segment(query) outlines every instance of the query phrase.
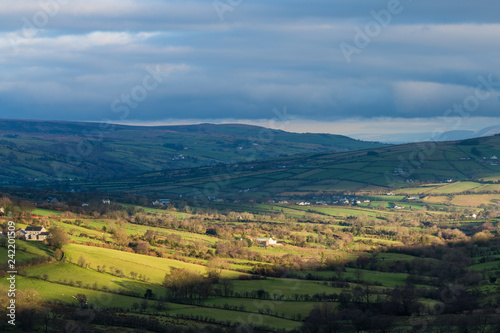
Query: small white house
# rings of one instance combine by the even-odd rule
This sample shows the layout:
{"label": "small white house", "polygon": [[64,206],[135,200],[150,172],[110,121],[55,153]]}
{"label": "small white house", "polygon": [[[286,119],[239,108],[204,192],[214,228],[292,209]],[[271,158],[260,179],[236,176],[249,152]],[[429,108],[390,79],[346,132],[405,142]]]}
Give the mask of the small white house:
{"label": "small white house", "polygon": [[268,245],[276,245],[278,244],[276,240],[276,239],[273,238],[269,238]]}
{"label": "small white house", "polygon": [[256,244],[256,245],[260,247],[276,246],[283,245],[279,243],[278,243],[276,239],[272,237],[270,238],[253,238],[247,237],[253,240]]}

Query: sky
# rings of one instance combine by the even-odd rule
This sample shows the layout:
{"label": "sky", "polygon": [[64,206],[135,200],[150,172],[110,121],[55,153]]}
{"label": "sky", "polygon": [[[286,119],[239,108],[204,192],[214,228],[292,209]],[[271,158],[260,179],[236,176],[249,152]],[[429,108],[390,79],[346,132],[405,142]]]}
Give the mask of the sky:
{"label": "sky", "polygon": [[500,123],[500,2],[488,0],[300,0],[171,0],[4,0],[0,4],[0,118],[53,120],[106,121],[131,124],[181,124],[205,122],[220,123],[247,123],[300,132],[327,132],[383,141],[389,137],[402,141],[423,140],[442,130],[476,130]]}

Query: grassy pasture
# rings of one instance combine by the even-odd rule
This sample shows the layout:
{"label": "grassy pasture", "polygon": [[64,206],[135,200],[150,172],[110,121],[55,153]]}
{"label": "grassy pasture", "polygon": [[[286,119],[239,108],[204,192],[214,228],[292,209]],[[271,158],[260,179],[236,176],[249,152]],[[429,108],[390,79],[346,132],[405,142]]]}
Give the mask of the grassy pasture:
{"label": "grassy pasture", "polygon": [[[75,304],[77,303],[73,296],[82,293],[86,295],[89,303],[93,303],[96,308],[103,308],[116,307],[131,308],[132,304],[136,302],[139,303],[144,299],[108,293],[100,291],[84,289],[44,281],[40,280],[17,276],[17,283],[18,289],[35,289],[42,299],[53,301],[59,301],[71,304]],[[154,306],[158,302],[149,300],[148,302],[150,306]],[[5,284],[4,279],[0,283]]]}
{"label": "grassy pasture", "polygon": [[[393,287],[405,284],[405,280],[408,276],[408,274],[400,273],[394,273],[374,271],[367,270],[354,268],[346,268],[345,272],[340,273],[341,278],[348,278],[356,282],[358,276],[356,274],[358,271],[361,281],[365,281],[369,283],[381,283],[385,287]],[[318,277],[322,279],[327,280],[333,277],[339,276],[339,273],[331,271],[304,271],[298,273],[304,277],[310,274],[313,276]]]}
{"label": "grassy pasture", "polygon": [[[16,250],[15,259],[17,264],[21,263],[28,260],[39,256],[28,252],[22,251],[18,249]],[[6,247],[0,247],[0,258],[2,258],[2,262],[7,262],[8,250]]]}
{"label": "grassy pasture", "polygon": [[43,277],[44,273],[48,275],[48,281],[54,282],[58,282],[66,280],[68,282],[72,279],[76,284],[76,281],[82,281],[84,287],[86,285],[92,286],[96,282],[99,288],[105,287],[112,290],[124,289],[131,291],[135,291],[144,293],[147,289],[152,289],[155,294],[160,295],[164,295],[164,288],[157,284],[148,283],[115,276],[107,273],[100,273],[94,270],[83,268],[73,264],[67,263],[54,263],[39,266],[27,269],[28,274],[31,276],[39,276]]}
{"label": "grassy pasture", "polygon": [[376,282],[381,283],[385,287],[393,287],[398,286],[405,285],[405,281],[409,274],[401,273],[392,273],[375,271],[361,270],[363,269],[346,268],[346,273],[345,271],[344,276],[350,277],[352,279],[356,279],[356,272],[361,272],[361,281],[372,282]]}
{"label": "grassy pasture", "polygon": [[461,195],[439,196],[432,196],[426,197],[423,201],[427,203],[439,204],[443,204],[464,207],[471,207],[476,208],[483,204],[498,205],[500,202],[500,194],[476,194],[472,195]]}
{"label": "grassy pasture", "polygon": [[38,242],[26,241],[20,240],[16,240],[16,244],[17,250],[21,250],[40,256],[51,256],[53,252],[53,251],[46,246]]}
{"label": "grassy pasture", "polygon": [[482,184],[474,182],[458,182],[448,185],[442,186],[429,192],[429,193],[442,194],[450,194],[461,193],[461,192],[473,190],[481,186]]}
{"label": "grassy pasture", "polygon": [[192,315],[199,315],[202,317],[208,317],[223,321],[229,321],[233,323],[252,324],[260,326],[263,325],[275,328],[290,330],[297,328],[301,325],[301,322],[259,314],[245,313],[230,310],[211,308],[190,306],[185,306],[180,309],[169,311],[169,314],[173,315],[177,314]]}
{"label": "grassy pasture", "polygon": [[[81,255],[94,269],[98,266],[115,267],[122,269],[128,275],[132,272],[142,273],[147,275],[152,283],[162,284],[165,274],[173,268],[183,268],[198,272],[202,274],[206,273],[206,268],[203,266],[171,259],[154,257],[131,253],[110,249],[86,246],[77,244],[69,244],[65,250],[75,263]],[[234,278],[242,273],[225,270],[221,273],[227,277]]]}
{"label": "grassy pasture", "polygon": [[305,280],[272,278],[269,278],[265,280],[244,280],[242,281],[238,280],[234,281],[234,291],[237,292],[254,291],[262,289],[272,295],[273,294],[289,296],[293,296],[295,294],[307,294],[312,295],[318,293],[329,293],[338,292],[339,289],[334,288],[310,281]]}
{"label": "grassy pasture", "polygon": [[491,262],[482,263],[473,265],[468,267],[468,270],[474,270],[478,271],[496,269],[500,269],[500,261],[489,261]]}
{"label": "grassy pasture", "polygon": [[284,313],[288,317],[298,314],[301,314],[304,319],[318,302],[302,302],[284,301],[264,300],[241,298],[222,298],[210,298],[203,304],[210,305],[214,304],[218,306],[223,306],[226,304],[233,306],[243,306],[246,311],[258,312],[261,309],[267,310],[271,309],[280,313]]}
{"label": "grassy pasture", "polygon": [[43,209],[39,208],[35,208],[31,213],[34,215],[47,216],[57,216],[61,215],[61,212],[53,210]]}

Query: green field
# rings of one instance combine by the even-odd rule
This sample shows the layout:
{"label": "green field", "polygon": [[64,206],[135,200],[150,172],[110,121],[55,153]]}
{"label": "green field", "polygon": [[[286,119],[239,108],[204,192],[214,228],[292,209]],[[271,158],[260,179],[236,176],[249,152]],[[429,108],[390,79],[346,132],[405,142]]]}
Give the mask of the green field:
{"label": "green field", "polygon": [[[70,244],[65,251],[68,257],[75,263],[82,256],[91,267],[95,269],[99,266],[114,267],[119,267],[128,275],[132,272],[144,272],[151,282],[159,284],[162,283],[166,273],[170,272],[171,268],[184,268],[204,274],[206,270],[204,266],[202,266],[170,259],[147,256],[133,253],[127,253],[122,251],[95,247],[91,247],[75,244]],[[236,277],[242,274],[237,272],[224,270],[222,276],[232,277]]]}

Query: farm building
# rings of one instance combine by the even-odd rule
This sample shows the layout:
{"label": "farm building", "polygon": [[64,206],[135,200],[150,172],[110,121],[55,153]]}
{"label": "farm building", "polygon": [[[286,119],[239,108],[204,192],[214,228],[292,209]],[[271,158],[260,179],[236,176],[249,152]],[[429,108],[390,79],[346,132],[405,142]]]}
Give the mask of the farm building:
{"label": "farm building", "polygon": [[19,228],[21,229],[16,230],[14,236],[17,239],[23,239],[24,241],[26,234],[26,233],[24,229],[23,228]]}
{"label": "farm building", "polygon": [[277,243],[276,239],[272,238],[251,238],[257,246],[261,247],[276,246],[274,245],[278,246],[282,244]]}
{"label": "farm building", "polygon": [[283,244],[277,243],[276,239],[272,237],[270,238],[255,238],[250,236],[246,236],[246,238],[251,240],[256,245],[260,247],[275,246],[273,245],[279,246]]}
{"label": "farm building", "polygon": [[18,229],[15,234],[15,237],[19,239],[35,241],[42,241],[46,239],[49,235],[49,234],[43,226],[42,227],[36,226],[30,226],[25,229]]}
{"label": "farm building", "polygon": [[165,206],[171,203],[171,200],[169,199],[159,199],[155,201],[154,200],[153,205],[158,205]]}

